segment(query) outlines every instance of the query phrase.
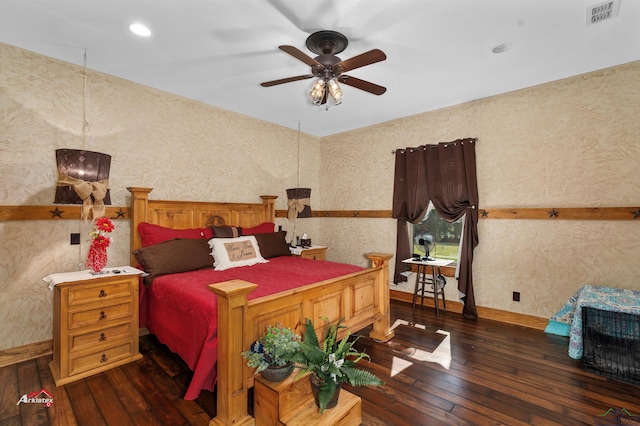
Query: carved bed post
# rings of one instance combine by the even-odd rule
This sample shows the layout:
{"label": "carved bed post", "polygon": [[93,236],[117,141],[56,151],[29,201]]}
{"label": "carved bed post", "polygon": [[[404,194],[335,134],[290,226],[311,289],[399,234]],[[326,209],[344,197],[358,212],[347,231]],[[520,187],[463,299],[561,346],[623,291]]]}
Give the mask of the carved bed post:
{"label": "carved bed post", "polygon": [[379,315],[373,323],[373,329],[369,335],[372,339],[379,341],[387,341],[394,337],[395,331],[391,330],[390,315],[390,302],[389,279],[389,260],[394,256],[386,253],[370,253],[366,255],[370,259],[373,268],[382,266],[378,274],[378,293],[376,296],[379,301],[380,311]]}
{"label": "carved bed post", "polygon": [[246,316],[248,295],[258,286],[239,279],[208,286],[218,296],[218,323],[217,330],[218,348],[217,371],[217,406],[216,417],[210,421],[210,425],[255,425],[255,419],[248,415],[247,407],[248,401],[248,388],[243,372],[244,360],[239,354],[248,348],[243,347],[247,331]]}
{"label": "carved bed post", "polygon": [[263,203],[267,205],[267,211],[268,217],[266,217],[264,221],[267,222],[274,222],[275,218],[275,201],[278,197],[274,195],[262,195],[260,196],[263,201]]}
{"label": "carved bed post", "polygon": [[[141,247],[141,241],[140,236],[137,231],[137,225],[141,222],[147,221],[147,210],[149,193],[153,190],[152,188],[134,187],[127,187],[127,189],[131,194],[131,199],[130,220],[131,228],[130,232],[131,243],[130,247],[132,251]],[[134,266],[137,265],[137,261],[134,255],[130,252],[130,265]]]}

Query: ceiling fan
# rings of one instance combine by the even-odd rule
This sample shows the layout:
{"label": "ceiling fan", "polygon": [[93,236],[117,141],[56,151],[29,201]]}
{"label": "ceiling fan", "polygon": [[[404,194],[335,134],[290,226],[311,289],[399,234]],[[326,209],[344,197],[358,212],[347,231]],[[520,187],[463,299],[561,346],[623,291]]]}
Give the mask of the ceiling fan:
{"label": "ceiling fan", "polygon": [[342,52],[348,46],[348,39],[342,34],[335,31],[325,30],[312,33],[306,40],[306,47],[318,56],[312,58],[295,47],[287,45],[280,45],[279,49],[310,66],[312,73],[260,83],[263,88],[316,77],[317,79],[310,92],[311,101],[316,105],[326,104],[330,93],[337,106],[342,102],[342,91],[337,82],[345,84],[376,95],[381,95],[386,92],[386,88],[382,86],[344,74],[344,73],[367,65],[386,60],[386,55],[380,49],[374,49],[343,61],[335,55]]}

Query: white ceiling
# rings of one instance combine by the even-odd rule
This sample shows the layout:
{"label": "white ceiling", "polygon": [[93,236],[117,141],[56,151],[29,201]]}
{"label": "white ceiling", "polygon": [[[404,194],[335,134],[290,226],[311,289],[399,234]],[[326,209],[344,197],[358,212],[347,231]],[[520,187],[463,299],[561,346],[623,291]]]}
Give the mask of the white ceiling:
{"label": "white ceiling", "polygon": [[[593,25],[587,25],[587,8],[604,0],[186,0],[0,0],[0,41],[82,66],[86,50],[86,64],[89,68],[280,125],[318,136],[324,136],[449,106],[640,59],[640,0],[620,0],[619,16]],[[276,48],[280,45],[292,45],[314,57],[305,47],[306,37],[318,30],[340,31],[350,40],[347,49],[339,55],[343,60],[377,47],[386,53],[388,60],[347,72],[347,74],[387,87],[385,95],[377,96],[343,85],[344,97],[342,105],[324,109],[311,104],[307,95],[313,80],[304,80],[267,88],[259,86],[261,82],[310,73],[308,66]],[[130,33],[128,25],[140,21],[150,28],[153,34],[146,39]],[[492,47],[509,42],[513,48],[501,54],[492,53]]]}

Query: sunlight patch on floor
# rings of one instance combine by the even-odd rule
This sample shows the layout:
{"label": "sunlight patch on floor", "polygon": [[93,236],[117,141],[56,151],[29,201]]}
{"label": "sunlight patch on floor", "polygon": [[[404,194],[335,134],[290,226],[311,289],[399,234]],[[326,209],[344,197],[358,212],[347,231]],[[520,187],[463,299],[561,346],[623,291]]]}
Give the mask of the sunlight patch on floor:
{"label": "sunlight patch on floor", "polygon": [[[393,377],[412,365],[414,361],[423,362],[431,362],[436,363],[448,370],[451,363],[451,356],[450,333],[442,330],[437,330],[436,333],[446,336],[444,339],[433,352],[429,352],[416,348],[407,348],[403,347],[405,355],[401,357],[394,356],[391,371],[391,377]],[[393,329],[400,325],[409,325],[417,328],[426,329],[426,326],[418,324],[411,324],[407,321],[398,319],[391,328]]]}

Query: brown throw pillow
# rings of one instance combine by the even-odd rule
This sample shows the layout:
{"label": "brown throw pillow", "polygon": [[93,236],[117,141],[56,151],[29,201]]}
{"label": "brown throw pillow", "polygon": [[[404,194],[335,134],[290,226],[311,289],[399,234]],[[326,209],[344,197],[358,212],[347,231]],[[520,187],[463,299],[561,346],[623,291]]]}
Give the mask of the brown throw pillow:
{"label": "brown throw pillow", "polygon": [[266,259],[281,256],[290,256],[291,254],[288,243],[286,241],[286,231],[279,231],[279,232],[255,234],[254,236],[258,243],[262,256]]}
{"label": "brown throw pillow", "polygon": [[183,272],[213,267],[213,259],[210,253],[210,248],[206,239],[174,239],[157,244],[137,249],[133,253],[141,266],[149,275],[145,280],[145,285],[150,285],[154,278],[160,275]]}

